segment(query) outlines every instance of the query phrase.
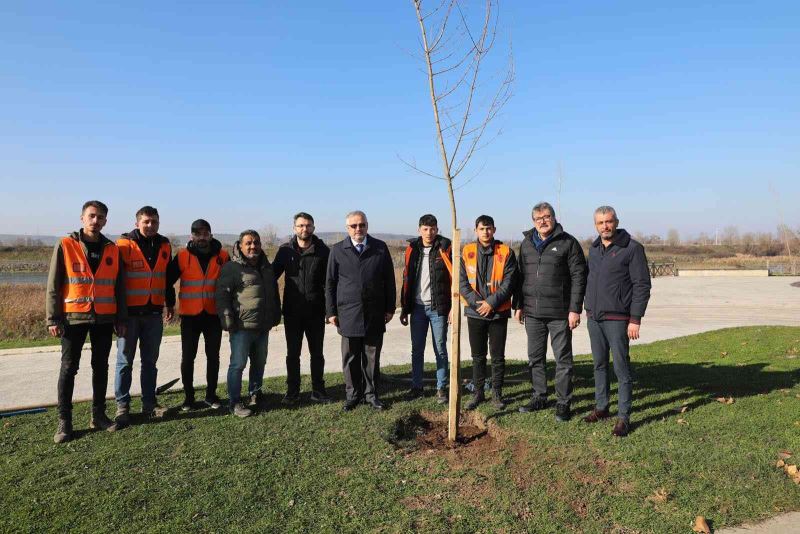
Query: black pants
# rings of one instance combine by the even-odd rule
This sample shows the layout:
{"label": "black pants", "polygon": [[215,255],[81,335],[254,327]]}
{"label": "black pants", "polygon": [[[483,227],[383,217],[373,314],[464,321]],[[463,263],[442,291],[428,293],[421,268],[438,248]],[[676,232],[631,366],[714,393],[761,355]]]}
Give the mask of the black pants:
{"label": "black pants", "polygon": [[383,333],[367,337],[350,337],[342,336],[341,344],[343,363],[343,371],[345,382],[347,400],[359,400],[364,399],[368,401],[377,400],[380,375],[379,363],[383,339]]}
{"label": "black pants", "polygon": [[60,370],[57,389],[58,395],[58,408],[59,416],[65,418],[71,417],[75,376],[78,372],[82,349],[88,333],[91,343],[91,356],[93,399],[93,411],[105,411],[105,400],[108,378],[108,360],[112,344],[113,330],[113,324],[88,324],[66,325],[61,340],[62,353]]}
{"label": "black pants", "polygon": [[325,392],[324,373],[324,363],[323,347],[325,328],[325,320],[323,315],[310,316],[284,316],[284,329],[287,346],[286,366],[287,370],[287,394],[299,394],[300,388],[300,359],[303,336],[305,335],[310,355],[310,366],[313,391]]}
{"label": "black pants", "polygon": [[194,388],[193,384],[194,364],[198,348],[200,335],[203,334],[207,365],[206,380],[207,384],[206,391],[206,399],[212,399],[216,397],[220,360],[219,356],[222,336],[222,329],[219,317],[204,312],[195,316],[181,316],[181,341],[182,345],[181,374],[186,400],[194,400]]}
{"label": "black pants", "polygon": [[485,320],[467,317],[469,339],[473,363],[473,382],[477,392],[483,392],[486,376],[486,365],[487,351],[491,355],[492,371],[492,385],[496,392],[501,390],[504,384],[505,362],[505,350],[508,319],[504,318],[492,320]]}
{"label": "black pants", "polygon": [[541,319],[525,316],[525,327],[527,336],[529,365],[533,390],[532,397],[546,399],[547,395],[546,362],[547,339],[549,334],[556,364],[555,379],[555,388],[558,403],[567,405],[571,402],[573,387],[572,379],[573,375],[572,333],[566,319]]}

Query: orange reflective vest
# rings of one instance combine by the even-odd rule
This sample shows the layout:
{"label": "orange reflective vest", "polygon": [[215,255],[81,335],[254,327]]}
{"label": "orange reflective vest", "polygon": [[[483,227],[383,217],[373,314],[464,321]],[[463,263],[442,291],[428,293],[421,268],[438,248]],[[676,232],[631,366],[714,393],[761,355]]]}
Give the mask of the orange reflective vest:
{"label": "orange reflective vest", "polygon": [[128,306],[144,306],[150,302],[155,305],[165,305],[166,275],[167,267],[171,258],[171,245],[167,242],[162,243],[158,255],[155,268],[151,270],[148,262],[136,242],[127,238],[120,238],[117,242],[125,269],[126,301]]}
{"label": "orange reflective vest", "polygon": [[[510,250],[507,245],[499,243],[494,243],[493,263],[491,275],[487,284],[489,291],[489,295],[495,293],[503,281],[503,275],[505,264],[509,256]],[[473,242],[466,244],[462,250],[462,255],[469,284],[476,293],[486,297],[485,292],[477,289],[477,258],[478,256],[477,243]],[[494,311],[498,312],[506,311],[511,309],[511,298],[498,306]]]}
{"label": "orange reflective vest", "polygon": [[228,252],[224,250],[220,250],[219,254],[210,258],[205,274],[198,259],[185,248],[177,253],[177,259],[180,272],[180,289],[179,293],[180,305],[180,315],[198,315],[204,311],[210,314],[216,314],[215,292],[216,282],[220,274],[222,265],[230,260]]}
{"label": "orange reflective vest", "polygon": [[65,313],[90,313],[93,307],[96,314],[101,315],[112,315],[117,313],[117,305],[115,295],[115,289],[119,268],[119,252],[117,246],[109,243],[103,247],[103,254],[97,272],[93,273],[80,242],[70,237],[64,237],[61,242],[66,274],[66,282],[62,287],[62,293]]}

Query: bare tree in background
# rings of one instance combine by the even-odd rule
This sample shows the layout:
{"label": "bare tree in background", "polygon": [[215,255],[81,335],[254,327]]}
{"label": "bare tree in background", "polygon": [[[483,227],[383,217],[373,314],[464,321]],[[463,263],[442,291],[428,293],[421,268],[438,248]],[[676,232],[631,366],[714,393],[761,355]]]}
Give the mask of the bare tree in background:
{"label": "bare tree in background", "polygon": [[[499,74],[493,77],[486,60],[497,42],[498,16],[498,0],[484,0],[480,17],[474,19],[470,9],[478,4],[449,0],[430,1],[412,0],[420,30],[420,43],[430,96],[436,135],[436,146],[441,159],[442,171],[438,173],[421,169],[415,164],[402,160],[414,170],[428,176],[445,182],[451,209],[453,244],[452,330],[451,348],[450,399],[448,437],[452,442],[457,438],[460,403],[460,385],[458,372],[460,367],[460,331],[461,309],[458,291],[460,256],[460,243],[455,196],[455,183],[467,169],[474,155],[491,139],[487,137],[488,127],[512,95],[512,83],[514,79],[513,61],[509,46],[508,61]],[[477,173],[459,185],[463,186],[475,177]]]}

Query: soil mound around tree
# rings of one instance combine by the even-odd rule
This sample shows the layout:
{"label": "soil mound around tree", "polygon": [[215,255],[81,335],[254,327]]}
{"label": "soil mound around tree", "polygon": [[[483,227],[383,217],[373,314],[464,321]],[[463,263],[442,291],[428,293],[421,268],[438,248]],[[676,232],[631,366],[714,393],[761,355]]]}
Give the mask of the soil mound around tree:
{"label": "soil mound around tree", "polygon": [[396,420],[386,440],[399,448],[426,453],[437,451],[456,451],[468,449],[478,452],[498,448],[501,441],[505,439],[501,431],[496,425],[488,423],[480,414],[472,413],[462,413],[456,441],[452,442],[448,439],[448,429],[447,412],[438,412],[423,411],[411,413]]}

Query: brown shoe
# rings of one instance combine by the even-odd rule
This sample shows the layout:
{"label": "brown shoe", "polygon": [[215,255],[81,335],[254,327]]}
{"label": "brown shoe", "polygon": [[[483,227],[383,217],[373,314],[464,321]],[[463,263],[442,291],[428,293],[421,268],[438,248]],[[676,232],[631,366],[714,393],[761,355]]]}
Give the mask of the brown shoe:
{"label": "brown shoe", "polygon": [[624,437],[628,435],[629,429],[629,422],[619,419],[618,419],[613,429],[612,434],[617,437]]}
{"label": "brown shoe", "polygon": [[610,417],[610,415],[607,409],[601,410],[594,409],[590,414],[583,418],[583,421],[587,423],[595,423]]}

